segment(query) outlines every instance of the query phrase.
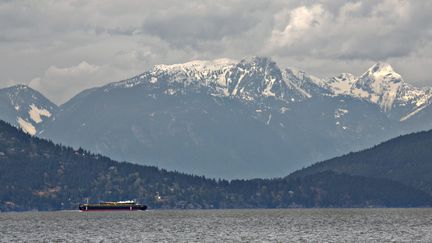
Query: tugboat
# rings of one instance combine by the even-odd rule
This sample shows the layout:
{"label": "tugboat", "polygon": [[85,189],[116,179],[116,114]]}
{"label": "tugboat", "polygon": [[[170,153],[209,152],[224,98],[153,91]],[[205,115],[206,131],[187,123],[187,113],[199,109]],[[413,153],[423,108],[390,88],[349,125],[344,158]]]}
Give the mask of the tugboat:
{"label": "tugboat", "polygon": [[132,200],[127,201],[107,202],[104,202],[92,204],[89,203],[79,204],[79,210],[82,211],[136,211],[140,210],[143,211],[147,209],[147,207],[148,206],[139,204]]}

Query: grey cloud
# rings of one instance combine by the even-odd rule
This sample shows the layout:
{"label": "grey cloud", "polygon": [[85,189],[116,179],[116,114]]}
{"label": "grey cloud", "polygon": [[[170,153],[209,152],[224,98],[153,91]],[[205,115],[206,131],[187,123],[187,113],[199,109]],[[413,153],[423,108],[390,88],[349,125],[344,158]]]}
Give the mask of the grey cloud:
{"label": "grey cloud", "polygon": [[74,66],[64,67],[50,66],[44,73],[42,77],[38,77],[33,79],[29,82],[29,86],[39,91],[44,94],[49,96],[54,103],[61,104],[84,89],[90,88],[96,86],[102,85],[106,82],[103,80],[110,76],[119,78],[118,72],[115,68],[108,66],[97,66],[84,61]]}
{"label": "grey cloud", "polygon": [[159,17],[145,22],[143,25],[143,30],[144,34],[151,34],[155,35],[177,47],[196,45],[196,42],[212,40],[213,41],[220,41],[222,38],[227,37],[237,36],[247,31],[255,25],[259,21],[252,16],[238,15],[232,13],[216,15],[211,13],[209,14],[202,14],[186,15],[186,14],[171,16],[164,18]]}
{"label": "grey cloud", "polygon": [[[432,23],[431,19],[432,1],[424,0],[409,1],[405,0],[363,0],[320,0],[234,0],[214,1],[198,0],[182,1],[168,0],[164,1],[136,0],[121,1],[107,0],[102,2],[78,0],[60,1],[41,0],[37,1],[0,1],[0,86],[4,87],[13,83],[30,83],[58,102],[63,102],[82,89],[122,79],[144,71],[157,63],[178,63],[196,59],[209,59],[225,57],[239,59],[245,56],[258,55],[270,55],[283,66],[295,66],[319,76],[328,76],[342,72],[361,73],[375,61],[388,61],[399,70],[406,80],[424,84],[432,80],[429,73],[425,72],[432,63]],[[99,68],[96,72],[83,72],[78,76],[66,71],[64,76],[56,76],[48,72],[53,67],[64,69],[77,67],[82,61]],[[66,90],[73,84],[73,92]]]}

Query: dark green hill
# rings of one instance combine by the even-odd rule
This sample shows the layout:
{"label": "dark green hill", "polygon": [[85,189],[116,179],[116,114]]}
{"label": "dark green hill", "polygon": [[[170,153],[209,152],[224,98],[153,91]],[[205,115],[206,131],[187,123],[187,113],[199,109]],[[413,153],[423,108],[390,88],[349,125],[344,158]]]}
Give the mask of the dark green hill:
{"label": "dark green hill", "polygon": [[341,175],[329,172],[319,173],[299,178],[264,180],[260,179],[227,181],[211,179],[158,169],[154,167],[138,165],[124,162],[120,163],[103,156],[91,154],[81,149],[77,150],[30,136],[5,123],[0,121],[0,211],[47,210],[76,209],[78,204],[89,198],[91,202],[110,200],[118,200],[137,199],[153,208],[269,208],[292,207],[357,207],[380,206],[398,207],[429,206],[431,201],[430,196],[418,190],[387,179],[376,179],[357,176]]}
{"label": "dark green hill", "polygon": [[420,132],[398,137],[363,151],[352,153],[325,161],[317,163],[307,168],[295,172],[288,177],[292,178],[297,178],[306,176],[325,171],[330,171],[352,175],[391,179],[426,192],[432,195],[432,130],[425,132]]}

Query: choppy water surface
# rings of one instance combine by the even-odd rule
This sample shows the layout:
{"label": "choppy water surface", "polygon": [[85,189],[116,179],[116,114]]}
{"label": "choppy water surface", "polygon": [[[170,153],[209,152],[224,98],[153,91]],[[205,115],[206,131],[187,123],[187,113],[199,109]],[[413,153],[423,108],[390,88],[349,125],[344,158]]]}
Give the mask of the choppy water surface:
{"label": "choppy water surface", "polygon": [[211,210],[120,212],[77,212],[73,211],[49,212],[0,213],[0,241],[5,242],[42,242],[182,242],[289,242],[298,241],[308,242],[312,241],[327,242],[371,242],[375,241],[418,242],[432,242],[432,209],[285,209],[281,210]]}

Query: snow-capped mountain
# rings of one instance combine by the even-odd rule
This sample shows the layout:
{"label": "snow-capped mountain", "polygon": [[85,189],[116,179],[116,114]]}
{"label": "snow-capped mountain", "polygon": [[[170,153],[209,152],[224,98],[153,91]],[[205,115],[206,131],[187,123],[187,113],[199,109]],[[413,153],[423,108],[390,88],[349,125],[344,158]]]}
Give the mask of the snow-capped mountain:
{"label": "snow-capped mountain", "polygon": [[25,85],[16,85],[8,88],[0,89],[0,119],[1,119],[21,128],[26,132],[32,135],[36,135],[41,124],[55,113],[58,107],[38,92]]}
{"label": "snow-capped mountain", "polygon": [[249,103],[264,99],[270,98],[288,103],[302,101],[308,94],[291,82],[282,76],[282,73],[278,66],[271,59],[263,57],[252,57],[239,62],[229,59],[219,59],[211,61],[193,61],[182,64],[166,65],[155,65],[152,70],[131,79],[111,84],[104,88],[106,92],[116,88],[131,88],[137,86],[149,86],[149,88],[156,87],[160,85],[166,85],[165,94],[172,95],[186,94],[188,92],[196,92],[205,89],[208,94],[215,97],[225,97],[238,98],[244,102]]}
{"label": "snow-capped mountain", "polygon": [[351,94],[357,97],[366,99],[371,102],[379,105],[381,109],[385,112],[389,112],[393,107],[394,101],[395,101],[399,91],[403,84],[403,81],[400,75],[393,71],[392,67],[388,64],[378,63],[372,67],[365,73],[356,81],[351,89]]}
{"label": "snow-capped mountain", "polygon": [[[281,176],[314,162],[370,146],[403,133],[432,127],[431,89],[419,89],[408,84],[388,64],[378,63],[358,77],[347,72],[328,79],[322,79],[295,68],[281,68],[268,57],[252,57],[239,61],[228,59],[220,59],[208,61],[194,61],[181,64],[165,65],[156,65],[151,69],[130,79],[83,91],[57,109],[54,105],[49,109],[31,101],[26,103],[28,117],[20,116],[24,120],[33,124],[39,135],[67,145],[84,148],[107,155],[115,159],[155,165],[170,169],[213,177],[234,178],[268,177]],[[39,112],[42,122],[36,127],[36,121],[30,116],[33,102],[38,109],[46,109],[51,115],[44,116]]]}
{"label": "snow-capped mountain", "polygon": [[245,102],[254,102],[272,97],[276,100],[286,103],[301,102],[316,96],[348,96],[375,104],[390,117],[404,121],[429,105],[432,97],[432,88],[417,88],[404,82],[401,76],[387,63],[378,63],[374,65],[358,78],[349,73],[343,73],[329,79],[321,79],[296,68],[287,68],[281,71],[276,63],[269,58],[263,57],[254,57],[238,61],[227,59],[218,59],[210,61],[194,61],[181,64],[165,65],[155,65],[152,70],[131,79],[112,84],[104,89],[108,91],[113,88],[131,88],[137,85],[155,84],[159,81],[164,82],[169,86],[164,92],[171,95],[197,91],[204,88],[211,96],[238,98]]}
{"label": "snow-capped mountain", "polygon": [[390,116],[403,121],[407,119],[430,104],[432,89],[430,88],[426,88],[420,89],[406,83],[402,78],[400,74],[396,73],[390,65],[385,63],[377,63],[366,72],[355,82],[351,88],[350,93],[352,96],[368,100],[370,102],[376,104],[386,113]]}
{"label": "snow-capped mountain", "polygon": [[321,86],[327,88],[333,96],[348,96],[375,104],[390,118],[402,121],[406,120],[431,104],[432,92],[432,88],[417,88],[407,83],[402,79],[401,75],[394,71],[392,67],[386,63],[377,63],[370,68],[362,75],[358,77],[348,73],[344,73],[330,79]]}

